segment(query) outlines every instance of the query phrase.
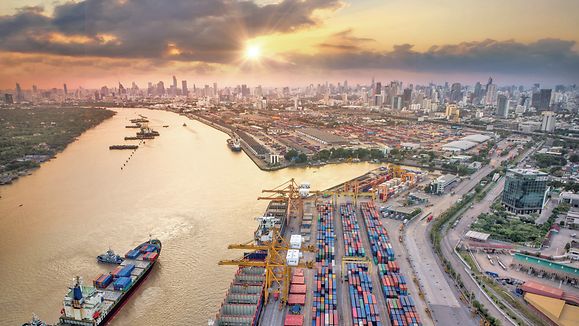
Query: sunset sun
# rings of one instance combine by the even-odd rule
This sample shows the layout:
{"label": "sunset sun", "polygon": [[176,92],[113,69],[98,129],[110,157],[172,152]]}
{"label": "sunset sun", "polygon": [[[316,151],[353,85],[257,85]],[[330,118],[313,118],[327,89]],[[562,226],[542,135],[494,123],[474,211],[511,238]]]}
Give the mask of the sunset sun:
{"label": "sunset sun", "polygon": [[256,60],[260,58],[261,54],[261,49],[259,46],[253,45],[251,45],[246,48],[245,53],[246,58],[252,60]]}

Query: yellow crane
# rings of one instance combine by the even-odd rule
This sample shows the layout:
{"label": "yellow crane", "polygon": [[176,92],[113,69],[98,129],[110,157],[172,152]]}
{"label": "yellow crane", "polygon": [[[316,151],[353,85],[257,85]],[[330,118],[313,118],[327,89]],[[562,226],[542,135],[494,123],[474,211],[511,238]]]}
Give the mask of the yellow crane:
{"label": "yellow crane", "polygon": [[[292,268],[314,268],[314,263],[310,261],[301,261],[297,264],[292,266],[288,265],[286,257],[287,251],[291,249],[284,237],[279,233],[279,229],[274,228],[271,242],[261,245],[253,244],[250,242],[242,244],[230,244],[227,249],[258,250],[267,251],[267,255],[264,261],[258,261],[245,259],[227,260],[222,260],[217,264],[221,265],[252,266],[265,268],[266,278],[266,283],[264,289],[264,294],[265,302],[268,302],[270,293],[281,293],[280,308],[284,307],[287,302],[289,294],[289,285],[292,272]],[[309,252],[317,252],[316,247],[311,246],[302,246],[299,250]]]}
{"label": "yellow crane", "polygon": [[288,181],[272,189],[268,189],[262,190],[262,193],[266,193],[270,195],[262,196],[258,197],[258,200],[264,200],[282,202],[287,202],[287,209],[286,224],[289,224],[291,216],[298,217],[303,217],[303,199],[301,195],[300,196],[299,186],[293,178]]}

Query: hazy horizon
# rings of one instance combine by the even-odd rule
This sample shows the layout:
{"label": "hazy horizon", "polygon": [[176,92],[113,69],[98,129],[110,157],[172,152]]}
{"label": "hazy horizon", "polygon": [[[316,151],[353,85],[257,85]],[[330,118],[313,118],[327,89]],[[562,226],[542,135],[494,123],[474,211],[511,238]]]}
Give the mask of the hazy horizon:
{"label": "hazy horizon", "polygon": [[499,85],[570,84],[579,82],[579,21],[575,18],[579,8],[578,1],[510,1],[506,3],[493,0],[484,2],[449,0],[438,1],[318,0],[249,1],[219,0],[177,0],[166,3],[149,0],[84,0],[72,2],[57,1],[47,4],[39,0],[4,0],[0,7],[0,88],[12,89],[17,81],[26,89],[35,84],[42,88],[62,87],[65,82],[71,88],[95,88],[107,85],[154,82],[170,79],[172,75],[189,82],[283,86],[296,86],[346,79],[356,84],[374,77],[378,80],[400,80],[406,83],[457,82],[468,84],[485,81],[492,75]]}

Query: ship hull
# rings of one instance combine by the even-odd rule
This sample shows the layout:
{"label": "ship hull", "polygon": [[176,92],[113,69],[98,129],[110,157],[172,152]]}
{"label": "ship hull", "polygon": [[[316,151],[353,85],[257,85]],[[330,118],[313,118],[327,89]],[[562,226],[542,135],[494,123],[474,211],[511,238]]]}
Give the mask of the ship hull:
{"label": "ship hull", "polygon": [[[119,297],[119,298],[109,309],[107,313],[95,321],[82,321],[70,319],[63,316],[60,317],[59,322],[54,326],[100,326],[107,325],[116,315],[122,308],[126,302],[130,299],[133,294],[144,282],[156,264],[159,257],[151,262],[138,277],[131,287]],[[161,245],[159,241],[159,248],[158,253],[160,256],[161,250]]]}

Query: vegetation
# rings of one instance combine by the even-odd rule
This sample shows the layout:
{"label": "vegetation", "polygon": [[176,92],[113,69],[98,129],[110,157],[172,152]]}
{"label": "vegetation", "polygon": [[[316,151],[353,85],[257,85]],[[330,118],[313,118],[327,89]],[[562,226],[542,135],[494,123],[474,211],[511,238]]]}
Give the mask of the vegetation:
{"label": "vegetation", "polygon": [[113,111],[100,108],[32,108],[28,109],[8,109],[0,110],[0,149],[0,172],[16,172],[36,167],[41,161],[50,158],[63,149],[78,136],[88,129],[95,126],[114,115]]}
{"label": "vegetation", "polygon": [[481,214],[471,228],[477,231],[489,233],[495,238],[501,240],[506,240],[519,243],[523,243],[532,242],[536,244],[540,243],[543,239],[544,233],[540,228],[536,226],[533,219],[525,219],[509,218],[507,212],[499,212],[495,214],[489,213]]}
{"label": "vegetation", "polygon": [[525,243],[532,242],[535,246],[539,246],[542,242],[546,234],[557,218],[558,214],[564,213],[569,210],[569,204],[561,204],[554,209],[553,212],[546,222],[540,225],[535,225],[535,219],[522,217],[518,218],[509,216],[505,209],[497,202],[493,204],[494,213],[484,213],[479,216],[476,222],[472,224],[472,229],[483,232],[490,233],[495,239],[510,241],[518,243]]}
{"label": "vegetation", "polygon": [[359,148],[355,149],[339,148],[331,148],[322,150],[312,156],[311,160],[316,161],[327,161],[333,159],[346,159],[357,158],[363,160],[383,159],[384,155],[382,151],[378,149],[373,149]]}
{"label": "vegetation", "polygon": [[567,163],[564,157],[540,153],[533,155],[533,159],[537,162],[536,163],[539,168],[548,168],[565,166]]}

